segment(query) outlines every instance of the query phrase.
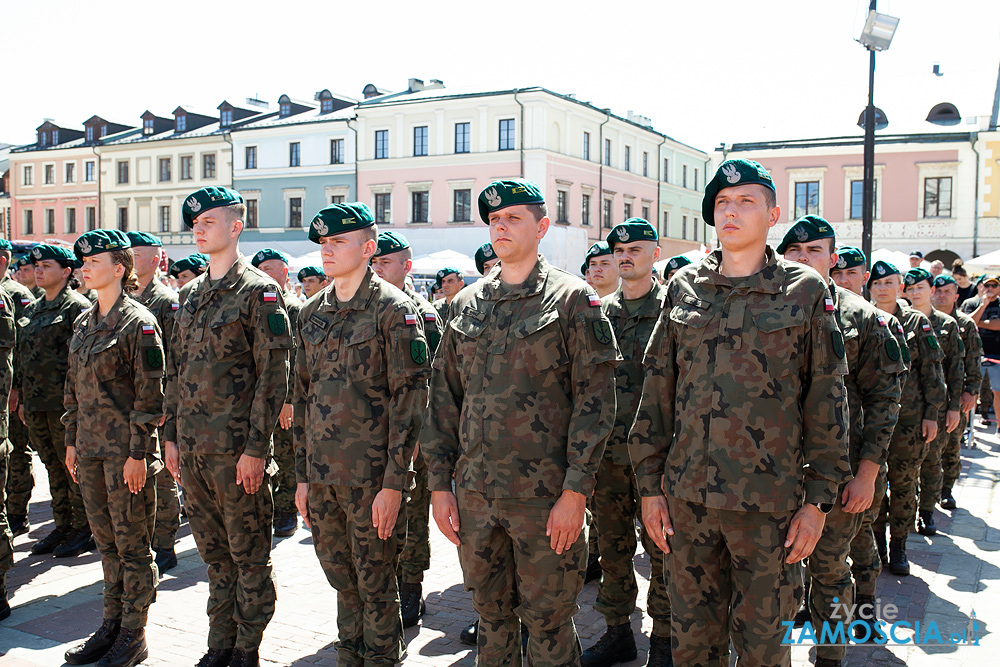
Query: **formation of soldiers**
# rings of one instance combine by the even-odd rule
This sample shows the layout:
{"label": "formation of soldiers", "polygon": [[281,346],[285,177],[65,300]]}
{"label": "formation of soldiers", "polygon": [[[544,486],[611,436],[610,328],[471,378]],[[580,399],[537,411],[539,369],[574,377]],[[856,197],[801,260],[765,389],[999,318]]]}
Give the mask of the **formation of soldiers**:
{"label": "formation of soldiers", "polygon": [[[177,564],[174,542],[180,519],[179,484],[198,551],[208,568],[208,647],[199,667],[258,666],[260,642],[277,604],[271,536],[294,534],[301,515],[338,604],[338,665],[395,665],[405,658],[403,631],[421,618],[431,519],[455,546],[478,618],[464,633],[482,667],[611,665],[637,658],[631,623],[639,592],[633,561],[640,541],[651,561],[646,610],[652,619],[648,665],[725,665],[733,646],[742,664],[790,664],[784,621],[876,628],[875,580],[884,565],[900,577],[909,573],[905,543],[909,531],[935,535],[934,508],[954,509],[963,425],[980,391],[981,328],[1000,338],[1000,280],[990,276],[969,317],[958,311],[955,280],[877,261],[869,274],[861,251],[837,245],[833,226],[814,215],[797,220],[774,251],[765,240],[780,214],[772,178],[757,162],[729,159],[706,186],[702,214],[716,228],[721,247],[698,262],[675,256],[658,273],[659,238],[649,221],[631,217],[586,251],[581,279],[550,265],[537,249],[550,224],[540,187],[525,180],[497,180],[480,194],[477,208],[492,238],[475,253],[482,279],[467,287],[457,268],[438,271],[433,305],[411,288],[412,250],[402,233],[378,230],[365,203],[331,204],[314,215],[307,236],[320,246],[322,265],[297,272],[305,304],[289,286],[289,257],[273,249],[245,258],[237,248],[247,209],[239,192],[205,187],[186,198],[182,213],[200,251],[172,264],[179,294],[160,282],[161,242],[151,234],[98,230],[78,237],[72,249],[44,244],[33,249],[13,281],[6,276],[12,248],[0,240],[0,391],[18,417],[0,420],[0,486],[9,489],[0,523],[0,577],[13,566],[12,535],[26,532],[31,479],[29,442],[48,470],[55,527],[31,552],[67,558],[97,547],[104,563],[104,620],[90,639],[66,653],[69,664],[135,665],[150,654],[143,632],[160,574]],[[597,603],[608,630],[584,651],[573,621],[582,585],[599,576]],[[840,665],[843,645],[818,647],[816,665]],[[834,601],[858,610],[856,619],[833,619]],[[0,578],[0,619],[11,614]],[[77,291],[76,270],[81,270],[90,298]]]}

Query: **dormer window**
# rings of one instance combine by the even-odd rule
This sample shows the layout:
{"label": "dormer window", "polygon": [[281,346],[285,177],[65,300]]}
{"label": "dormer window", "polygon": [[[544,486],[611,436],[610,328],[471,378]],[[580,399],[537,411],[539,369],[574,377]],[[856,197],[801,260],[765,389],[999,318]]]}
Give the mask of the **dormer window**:
{"label": "dormer window", "polygon": [[143,120],[143,135],[150,135],[154,133],[154,119],[148,118]]}
{"label": "dormer window", "polygon": [[175,132],[182,132],[186,131],[186,115],[178,115],[175,119]]}
{"label": "dormer window", "polygon": [[333,109],[333,99],[323,99],[321,102],[321,113],[330,113]]}
{"label": "dormer window", "polygon": [[86,142],[90,142],[94,141],[94,126],[87,126],[85,130],[86,134]]}
{"label": "dormer window", "polygon": [[52,145],[57,145],[59,142],[59,134],[58,130],[52,130]]}
{"label": "dormer window", "polygon": [[224,127],[229,127],[232,123],[233,112],[230,108],[225,110],[221,111],[220,118],[220,125]]}
{"label": "dormer window", "polygon": [[280,109],[279,113],[280,117],[287,117],[291,112],[291,105],[288,103],[284,103],[280,105]]}
{"label": "dormer window", "polygon": [[41,147],[45,147],[47,144],[48,136],[46,132],[39,132],[39,138],[38,142]]}
{"label": "dormer window", "polygon": [[102,138],[106,137],[107,133],[107,129],[108,129],[106,124],[100,126],[100,137]]}

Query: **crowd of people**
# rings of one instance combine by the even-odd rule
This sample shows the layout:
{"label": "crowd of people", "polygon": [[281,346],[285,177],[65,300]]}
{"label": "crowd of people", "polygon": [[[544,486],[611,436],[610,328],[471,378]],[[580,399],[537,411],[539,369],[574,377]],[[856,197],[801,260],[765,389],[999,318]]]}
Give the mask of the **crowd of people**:
{"label": "crowd of people", "polygon": [[[290,277],[290,258],[273,248],[242,256],[238,244],[247,208],[240,193],[226,188],[202,188],[184,200],[183,217],[199,248],[163,273],[161,240],[145,232],[89,231],[68,247],[40,244],[10,270],[11,245],[0,243],[0,394],[9,390],[0,457],[0,488],[7,488],[0,524],[0,620],[12,615],[2,578],[13,565],[13,536],[27,533],[32,449],[48,470],[54,529],[31,546],[31,554],[68,558],[98,548],[104,565],[103,617],[94,635],[65,654],[67,663],[131,667],[150,655],[144,631],[160,575],[177,564],[174,545],[183,507],[208,574],[208,647],[198,667],[258,666],[260,643],[277,604],[271,537],[294,534],[302,517],[327,580],[338,593],[338,665],[395,665],[405,658],[404,631],[424,614],[423,574],[430,566],[430,519],[455,546],[478,617],[461,633],[483,667],[609,665],[635,660],[636,552],[640,541],[652,564],[645,610],[653,620],[647,666],[726,664],[733,648],[742,664],[790,665],[783,622],[841,625],[863,640],[878,636],[874,586],[881,569],[908,576],[907,535],[935,535],[934,508],[954,510],[963,438],[985,378],[1000,388],[1000,277],[970,280],[962,266],[921,268],[919,252],[906,272],[837,243],[833,224],[812,214],[797,220],[774,250],[765,241],[781,214],[771,176],[753,160],[726,160],[706,187],[702,214],[716,229],[720,247],[695,263],[681,254],[661,264],[658,230],[645,219],[629,218],[588,249],[578,277],[554,267],[537,251],[550,223],[541,189],[525,179],[497,180],[480,194],[477,207],[492,239],[475,252],[481,279],[466,287],[461,271],[447,266],[437,273],[430,302],[412,286],[412,250],[403,233],[379,230],[365,203],[335,203],[317,212],[307,230],[323,261]],[[582,585],[595,577],[606,632],[584,651],[573,622]],[[840,665],[847,641],[817,647],[816,665]],[[837,618],[837,608],[857,609],[855,618]]]}

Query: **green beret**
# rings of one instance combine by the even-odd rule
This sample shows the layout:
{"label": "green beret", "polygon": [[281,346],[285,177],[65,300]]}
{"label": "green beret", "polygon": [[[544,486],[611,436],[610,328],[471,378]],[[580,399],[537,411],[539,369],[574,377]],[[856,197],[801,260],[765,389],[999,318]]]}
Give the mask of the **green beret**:
{"label": "green beret", "polygon": [[197,273],[202,269],[208,265],[208,258],[201,253],[196,253],[180,259],[173,263],[170,270],[170,274],[177,278],[182,271],[191,271]]}
{"label": "green beret", "polygon": [[30,260],[32,264],[36,263],[43,260],[54,260],[64,267],[73,268],[78,268],[82,265],[77,259],[73,250],[62,246],[43,244],[34,247],[30,253]]}
{"label": "green beret", "polygon": [[925,269],[918,267],[907,271],[903,278],[904,282],[907,287],[912,286],[922,281],[926,281],[931,285],[933,281],[933,276]]}
{"label": "green beret", "polygon": [[835,239],[835,233],[829,222],[819,216],[807,215],[798,219],[788,230],[775,250],[779,254],[784,254],[790,244],[797,243],[805,243],[828,238]]}
{"label": "green beret", "polygon": [[605,255],[613,255],[612,251],[609,245],[606,241],[597,241],[589,248],[585,256],[584,267],[588,267],[590,259]]}
{"label": "green beret", "polygon": [[453,274],[458,275],[461,279],[462,275],[462,272],[455,268],[451,267],[447,267],[440,270],[436,273],[436,283],[442,283],[444,278],[449,275]]}
{"label": "green beret", "polygon": [[493,181],[479,196],[478,201],[479,212],[483,221],[488,224],[490,213],[510,206],[524,204],[541,204],[545,203],[541,190],[538,185],[530,181],[519,179]]}
{"label": "green beret", "polygon": [[950,284],[954,284],[957,285],[957,281],[953,277],[949,275],[941,274],[934,278],[933,283],[932,283],[934,287],[943,287]]}
{"label": "green beret", "polygon": [[882,279],[892,275],[901,275],[899,269],[890,263],[880,260],[873,264],[870,276],[867,285],[870,288],[872,281]]}
{"label": "green beret", "polygon": [[772,191],[776,192],[772,178],[765,168],[756,161],[741,159],[731,159],[722,163],[711,181],[707,185],[702,205],[703,221],[711,226],[715,226],[714,213],[716,195],[723,189],[737,185],[756,184],[766,187]]}
{"label": "green beret", "polygon": [[693,263],[690,259],[683,255],[679,255],[669,259],[664,270],[668,273]]}
{"label": "green beret", "polygon": [[485,263],[497,257],[491,243],[487,242],[480,246],[475,253],[475,261],[478,271],[485,276]]}
{"label": "green beret", "polygon": [[279,260],[287,265],[290,263],[290,259],[287,254],[278,250],[266,248],[257,252],[251,261],[252,265],[256,268],[259,268],[260,264],[269,260]]}
{"label": "green beret", "polygon": [[865,266],[866,262],[866,257],[860,249],[850,246],[844,246],[837,249],[838,259],[834,269],[846,269],[861,266]]}
{"label": "green beret", "polygon": [[[25,255],[18,259],[15,264],[16,269],[20,269],[32,263],[29,256]],[[981,276],[980,279],[981,282]]]}
{"label": "green beret", "polygon": [[400,233],[392,231],[385,231],[378,234],[377,242],[378,248],[374,256],[379,257],[399,252],[411,247],[405,237]]}
{"label": "green beret", "polygon": [[127,234],[116,229],[97,229],[83,234],[77,238],[74,244],[74,251],[76,258],[82,262],[82,258],[116,250],[131,248],[131,242]]}
{"label": "green beret", "polygon": [[580,268],[581,275],[586,275],[587,271],[589,268],[589,266],[587,262],[586,262],[581,265],[581,270]]}
{"label": "green beret", "polygon": [[7,239],[0,239],[0,250],[6,250],[10,251],[13,250],[13,247]]}
{"label": "green beret", "polygon": [[311,277],[319,277],[321,280],[326,278],[325,274],[322,268],[317,266],[307,266],[298,271],[297,278],[300,283],[303,282],[304,278]]}
{"label": "green beret", "polygon": [[442,290],[442,286],[439,280],[435,280],[435,281],[431,286],[431,292],[438,291]]}
{"label": "green beret", "polygon": [[315,243],[319,243],[319,238],[337,235],[369,227],[375,224],[374,217],[368,206],[360,202],[332,204],[320,210],[312,220],[307,237]]}
{"label": "green beret", "polygon": [[612,251],[616,242],[654,241],[658,241],[658,235],[656,230],[647,220],[640,218],[629,218],[622,223],[614,227],[609,233],[606,240],[609,247]]}
{"label": "green beret", "polygon": [[235,204],[244,203],[244,199],[239,192],[225,187],[205,187],[193,193],[186,198],[182,206],[182,217],[185,224],[189,227],[193,227],[193,221],[202,212],[216,208]]}
{"label": "green beret", "polygon": [[135,231],[126,232],[133,248],[138,247],[162,247],[162,241],[156,236],[145,232]]}

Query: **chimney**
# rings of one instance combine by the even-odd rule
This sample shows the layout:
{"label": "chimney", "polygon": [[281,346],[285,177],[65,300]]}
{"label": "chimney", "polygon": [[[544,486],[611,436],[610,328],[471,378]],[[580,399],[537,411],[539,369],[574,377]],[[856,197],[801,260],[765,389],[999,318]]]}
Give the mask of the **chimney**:
{"label": "chimney", "polygon": [[410,78],[408,81],[408,92],[417,92],[421,91],[425,88],[423,80],[414,78]]}

